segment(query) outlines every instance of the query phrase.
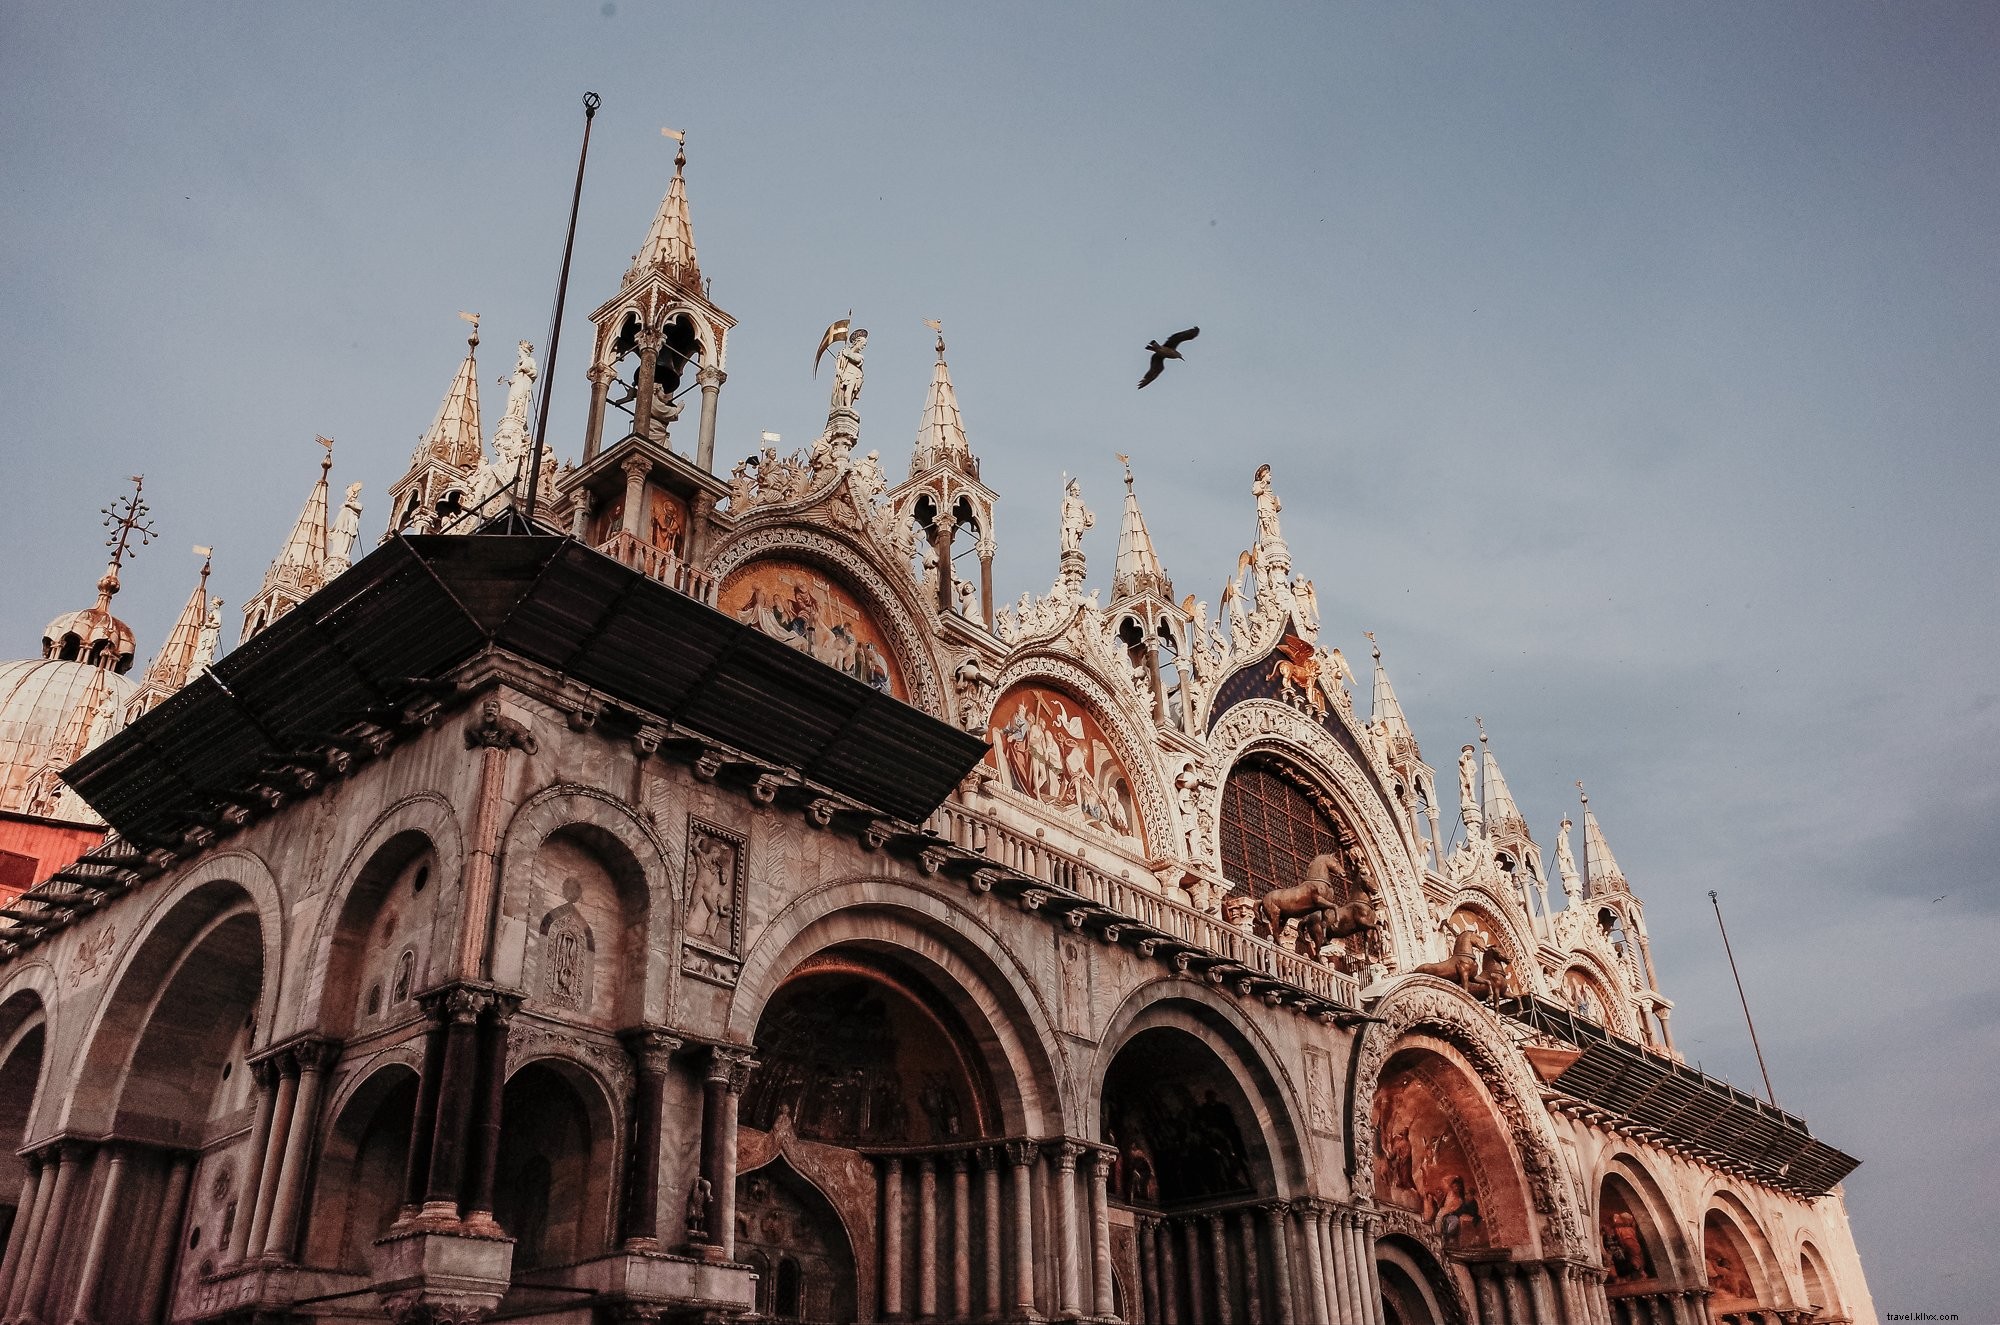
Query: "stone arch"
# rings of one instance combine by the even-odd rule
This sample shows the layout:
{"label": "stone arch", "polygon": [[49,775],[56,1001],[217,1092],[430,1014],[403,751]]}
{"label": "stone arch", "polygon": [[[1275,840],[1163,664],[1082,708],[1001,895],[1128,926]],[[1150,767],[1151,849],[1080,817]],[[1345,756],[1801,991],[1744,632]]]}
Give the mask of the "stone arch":
{"label": "stone arch", "polygon": [[1837,1280],[1831,1271],[1823,1254],[1809,1236],[1799,1240],[1799,1269],[1801,1286],[1804,1294],[1803,1304],[1812,1308],[1816,1317],[1827,1319],[1844,1319],[1846,1314],[1842,1308]]}
{"label": "stone arch", "polygon": [[1352,1188],[1360,1200],[1374,1199],[1376,1186],[1377,1096],[1384,1068],[1407,1037],[1430,1037],[1460,1055],[1492,1108],[1494,1122],[1508,1146],[1532,1214],[1533,1240],[1543,1258],[1559,1255],[1586,1262],[1596,1260],[1574,1192],[1561,1164],[1558,1140],[1531,1074],[1486,1010],[1448,984],[1427,976],[1407,976],[1398,981],[1372,1010],[1380,1020],[1364,1027],[1350,1064],[1351,1098],[1347,1162]]}
{"label": "stone arch", "polygon": [[566,1053],[530,1053],[509,1067],[502,1108],[501,1160],[495,1183],[495,1218],[516,1242],[515,1271],[587,1259],[611,1247],[616,1234],[617,1175],[622,1172],[622,1123],[612,1090],[594,1066]]}
{"label": "stone arch", "polygon": [[1778,1261],[1760,1220],[1741,1197],[1724,1186],[1713,1189],[1703,1204],[1700,1229],[1703,1251],[1703,1278],[1710,1291],[1711,1309],[1719,1311],[1777,1304],[1786,1281],[1784,1267]]}
{"label": "stone arch", "polygon": [[813,565],[831,574],[860,601],[890,645],[908,691],[908,703],[946,721],[952,720],[942,679],[943,670],[932,648],[916,586],[907,575],[891,578],[878,565],[876,552],[837,528],[768,521],[740,530],[714,551],[708,571],[718,586],[736,571],[759,561],[794,561]]}
{"label": "stone arch", "polygon": [[[1346,814],[1349,825],[1357,833],[1388,914],[1390,954],[1399,970],[1427,959],[1431,920],[1419,873],[1397,813],[1380,799],[1370,774],[1324,728],[1288,706],[1271,700],[1246,700],[1231,707],[1208,733],[1215,767],[1222,772],[1212,789],[1203,789],[1201,802],[1219,828],[1223,789],[1227,772],[1246,756],[1262,750],[1286,758],[1318,778]],[[1219,837],[1207,863],[1219,868]]]}
{"label": "stone arch", "polygon": [[593,945],[610,938],[623,966],[639,978],[620,981],[611,973],[613,1006],[596,1009],[597,1017],[622,1025],[662,1021],[671,1002],[673,974],[668,957],[678,936],[681,892],[667,844],[627,804],[593,788],[565,783],[546,788],[522,803],[503,833],[499,864],[500,902],[493,944],[492,979],[511,988],[530,988],[532,958],[539,954],[543,922],[553,912],[537,904],[537,862],[551,842],[574,844],[607,873],[616,901],[615,916],[601,916],[611,934],[592,933]]}
{"label": "stone arch", "polygon": [[1585,951],[1572,951],[1549,983],[1552,996],[1563,1005],[1576,1011],[1571,992],[1571,972],[1577,972],[1588,982],[1597,1001],[1603,1005],[1606,1013],[1605,1029],[1629,1039],[1642,1038],[1633,1020],[1631,1004],[1622,984],[1595,954]]}
{"label": "stone arch", "polygon": [[1460,1281],[1419,1241],[1404,1235],[1392,1234],[1376,1240],[1374,1253],[1383,1304],[1385,1325],[1463,1325],[1474,1318]]}
{"label": "stone arch", "polygon": [[1050,1135],[1065,1131],[1060,1073],[1047,1048],[1058,1041],[1054,1023],[1024,963],[974,915],[936,892],[879,877],[828,884],[799,896],[766,926],[746,955],[728,1014],[729,1039],[750,1044],[766,1006],[790,974],[816,953],[842,945],[881,948],[915,970],[955,1009],[970,1033],[997,1092],[998,1124],[1005,1135]]}
{"label": "stone arch", "polygon": [[329,1119],[315,1169],[313,1195],[304,1205],[308,1220],[304,1235],[304,1263],[356,1271],[367,1271],[369,1246],[386,1231],[397,1215],[417,1093],[418,1072],[412,1063],[393,1061],[379,1062],[357,1077],[325,1116]]}
{"label": "stone arch", "polygon": [[[999,674],[984,700],[981,730],[990,734],[1008,720],[1000,705],[1016,686],[1033,683],[1059,692],[1077,704],[1107,737],[1110,748],[1132,783],[1133,809],[1144,835],[1139,855],[1154,857],[1169,853],[1178,836],[1157,761],[1152,752],[1149,734],[1110,687],[1096,672],[1058,654],[1041,650],[1018,656]],[[1006,771],[997,767],[998,753],[988,757],[1001,785],[1010,785]],[[1027,803],[1036,804],[1035,797],[1018,792]],[[1120,844],[1129,854],[1136,850],[1131,844]]]}
{"label": "stone arch", "polygon": [[[207,1106],[215,1100],[222,1067],[271,1042],[282,975],[282,921],[275,883],[257,858],[233,851],[203,862],[203,869],[156,900],[108,982],[93,1024],[86,1031],[74,1076],[63,1091],[67,1112],[59,1125],[85,1134],[111,1131],[128,1102],[123,1098],[129,1084],[141,1084],[151,1104],[169,1110],[160,1120],[174,1134],[150,1138],[179,1145],[199,1134]],[[161,1062],[147,1062],[147,1037],[158,1030],[188,1040],[175,1052],[160,1042]],[[232,1091],[249,1095],[248,1073],[233,1073]],[[215,1079],[195,1081],[212,1070]]]}
{"label": "stone arch", "polygon": [[1252,1113],[1269,1171],[1272,1190],[1266,1195],[1291,1196],[1308,1191],[1312,1166],[1298,1085],[1284,1068],[1273,1044],[1233,1001],[1204,985],[1162,976],[1131,991],[1109,1021],[1091,1066],[1080,1117],[1087,1135],[1102,1140],[1107,1126],[1103,1105],[1105,1082],[1114,1062],[1136,1036],[1154,1029],[1176,1029],[1203,1042],[1229,1076]]}
{"label": "stone arch", "polygon": [[1603,1245],[1605,1226],[1605,1192],[1617,1183],[1627,1206],[1637,1218],[1640,1238],[1653,1261],[1656,1280],[1680,1287],[1692,1287],[1697,1280],[1696,1257],[1686,1235],[1684,1222],[1678,1214],[1666,1184],[1662,1184],[1639,1153],[1621,1144],[1601,1157],[1590,1194],[1592,1208],[1595,1213],[1604,1265],[1612,1267],[1612,1255]]}
{"label": "stone arch", "polygon": [[[440,886],[437,906],[455,909],[458,880],[462,877],[463,839],[452,802],[437,792],[422,792],[392,804],[375,817],[344,857],[320,911],[304,964],[304,978],[294,1031],[329,1024],[328,987],[344,928],[359,918],[359,910],[373,910],[368,894],[392,881],[395,871],[424,849],[432,852],[431,875]],[[448,927],[455,916],[439,913],[438,924]]]}

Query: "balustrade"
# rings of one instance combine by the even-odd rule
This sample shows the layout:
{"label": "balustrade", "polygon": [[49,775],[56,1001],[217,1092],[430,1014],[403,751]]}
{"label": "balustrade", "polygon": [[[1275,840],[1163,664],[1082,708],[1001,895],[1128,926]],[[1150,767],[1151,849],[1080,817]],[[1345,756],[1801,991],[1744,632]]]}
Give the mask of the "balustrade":
{"label": "balustrade", "polygon": [[595,549],[627,567],[711,607],[716,603],[717,585],[713,577],[695,568],[669,550],[663,549],[620,529]]}

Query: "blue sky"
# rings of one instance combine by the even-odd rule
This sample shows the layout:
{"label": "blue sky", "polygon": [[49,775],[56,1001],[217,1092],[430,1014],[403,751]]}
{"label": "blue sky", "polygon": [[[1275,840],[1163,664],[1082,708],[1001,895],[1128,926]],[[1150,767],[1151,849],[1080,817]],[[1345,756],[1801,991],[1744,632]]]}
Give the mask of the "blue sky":
{"label": "blue sky", "polygon": [[[216,588],[235,608],[254,588],[312,480],[318,432],[337,438],[335,482],[363,481],[366,539],[463,351],[458,309],[482,312],[489,419],[516,339],[544,340],[585,88],[602,93],[550,436],[572,457],[583,420],[583,314],[614,289],[672,169],[661,124],[688,131],[693,225],[716,300],[736,316],[718,453],[733,459],[767,429],[808,441],[825,409],[809,360],[821,327],[850,308],[872,332],[862,434],[893,474],[913,439],[931,358],[922,318],[943,318],[969,433],[1000,496],[998,589],[1009,597],[1054,577],[1060,473],[1077,473],[1101,517],[1086,546],[1104,583],[1116,534],[1117,451],[1128,451],[1169,572],[1211,603],[1253,529],[1250,470],[1273,463],[1295,561],[1318,584],[1329,641],[1360,658],[1373,628],[1431,762],[1446,766],[1478,713],[1544,846],[1582,778],[1647,912],[1681,1047],[1739,1084],[1758,1080],[1704,894],[1721,891],[1781,1101],[1865,1163],[1848,1185],[1856,1232],[1882,1310],[1975,1311],[2000,1298],[1983,1197],[2000,1184],[1992,1073],[2000,1054],[1994,867],[2000,836],[1996,477],[2000,9],[1980,5],[1480,6],[43,6],[1,5],[0,378],[12,515],[0,527],[3,650],[31,654],[43,620],[87,601],[102,559],[95,511],[141,470],[163,534],[130,568],[119,604],[150,655],[192,582],[192,542],[216,546]],[[1190,361],[1136,394],[1146,339],[1199,322]]]}

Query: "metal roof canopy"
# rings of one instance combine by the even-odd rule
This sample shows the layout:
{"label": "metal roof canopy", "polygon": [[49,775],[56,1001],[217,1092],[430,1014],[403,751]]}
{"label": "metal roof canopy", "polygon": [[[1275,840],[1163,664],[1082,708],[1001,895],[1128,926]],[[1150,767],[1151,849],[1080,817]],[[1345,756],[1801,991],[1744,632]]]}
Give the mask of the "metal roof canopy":
{"label": "metal roof canopy", "polygon": [[1823,1195],[1860,1165],[1858,1160],[1813,1138],[1802,1119],[1722,1081],[1676,1061],[1643,1051],[1548,999],[1530,996],[1501,1002],[1500,1010],[1529,1027],[1582,1049],[1582,1055],[1551,1082],[1554,1089],[1655,1130],[1675,1146],[1736,1164],[1771,1186],[1809,1197]]}
{"label": "metal roof canopy", "polygon": [[980,740],[566,537],[432,534],[392,539],[162,704],[72,765],[63,776],[118,833],[135,842],[166,835],[259,780],[271,764],[314,746],[492,646],[549,667],[640,711],[735,748],[895,818],[918,823],[930,814],[988,749]]}

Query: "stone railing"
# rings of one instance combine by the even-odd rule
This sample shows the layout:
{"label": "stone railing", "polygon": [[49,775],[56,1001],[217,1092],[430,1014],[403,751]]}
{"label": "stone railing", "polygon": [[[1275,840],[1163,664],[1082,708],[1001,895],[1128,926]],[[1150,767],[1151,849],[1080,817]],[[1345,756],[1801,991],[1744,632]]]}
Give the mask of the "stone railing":
{"label": "stone railing", "polygon": [[627,567],[710,606],[716,603],[717,587],[713,577],[691,566],[670,551],[664,550],[621,530],[595,549]]}
{"label": "stone railing", "polygon": [[1009,828],[986,816],[949,801],[934,814],[926,827],[957,846],[982,854],[1004,868],[1078,895],[1101,909],[1175,941],[1179,946],[1215,957],[1228,967],[1287,983],[1316,998],[1352,1008],[1360,1006],[1358,985],[1353,977],[1325,963],[1289,950],[1161,893],[1149,877],[1143,881],[1124,879],[1090,864],[1079,856]]}

